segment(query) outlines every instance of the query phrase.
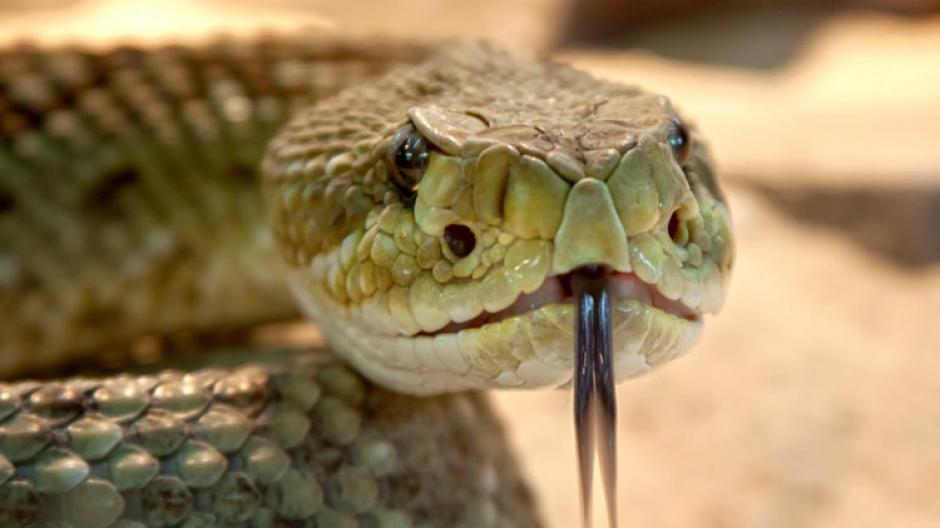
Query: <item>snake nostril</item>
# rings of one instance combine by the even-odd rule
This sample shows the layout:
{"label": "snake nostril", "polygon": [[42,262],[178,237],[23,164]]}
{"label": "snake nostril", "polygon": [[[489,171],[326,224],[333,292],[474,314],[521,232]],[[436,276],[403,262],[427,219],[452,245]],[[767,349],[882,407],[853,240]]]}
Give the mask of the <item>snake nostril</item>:
{"label": "snake nostril", "polygon": [[465,225],[461,224],[449,224],[444,231],[444,239],[448,247],[454,255],[461,258],[470,254],[475,247],[476,241],[473,231]]}

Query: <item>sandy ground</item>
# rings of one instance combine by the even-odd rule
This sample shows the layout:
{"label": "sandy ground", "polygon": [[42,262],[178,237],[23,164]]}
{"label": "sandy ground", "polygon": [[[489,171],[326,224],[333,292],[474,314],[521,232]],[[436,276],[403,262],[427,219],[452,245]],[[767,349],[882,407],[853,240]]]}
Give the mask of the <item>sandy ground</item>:
{"label": "sandy ground", "polygon": [[[940,95],[940,19],[902,19],[870,14],[796,14],[809,20],[781,29],[766,15],[739,19],[725,15],[704,26],[694,20],[648,28],[633,35],[632,50],[584,48],[564,50],[559,56],[606,77],[633,82],[670,94],[710,138],[726,179],[737,228],[738,267],[724,312],[709,322],[701,346],[689,356],[620,387],[619,508],[623,526],[659,528],[940,527],[940,375],[940,257],[930,251],[903,265],[894,255],[865,246],[863,233],[836,222],[825,225],[799,218],[767,200],[793,187],[824,190],[846,205],[842,189],[904,190],[922,198],[916,215],[885,215],[887,236],[908,237],[913,247],[940,247]],[[362,4],[313,2],[325,8],[299,12],[294,0],[259,3],[173,0],[156,9],[153,2],[110,19],[70,2],[57,15],[14,8],[0,9],[0,42],[29,34],[52,40],[112,32],[147,18],[156,34],[198,34],[206,28],[280,27],[283,22],[344,30],[349,22],[366,33],[382,27],[392,34],[449,35],[483,35],[522,49],[538,49],[550,41],[564,2],[551,0],[505,3],[417,2],[391,13],[365,9]],[[569,391],[493,394],[552,528],[577,527],[579,514]],[[761,45],[781,52],[769,63],[752,62]],[[877,224],[885,211],[875,207],[857,213]],[[110,10],[129,3],[101,0]],[[465,13],[475,13],[470,23],[455,23]],[[212,19],[208,25],[191,22],[200,17]]]}

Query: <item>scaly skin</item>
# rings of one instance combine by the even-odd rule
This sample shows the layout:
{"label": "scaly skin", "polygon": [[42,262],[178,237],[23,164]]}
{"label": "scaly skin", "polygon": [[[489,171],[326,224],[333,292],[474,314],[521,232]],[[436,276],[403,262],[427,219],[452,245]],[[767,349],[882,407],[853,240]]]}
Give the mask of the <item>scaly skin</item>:
{"label": "scaly skin", "polygon": [[[573,303],[565,301],[565,274],[581,265],[598,264],[631,277],[622,288],[646,288],[680,313],[674,314],[614,290],[614,334],[616,379],[634,376],[687,351],[700,333],[701,314],[719,309],[733,261],[729,219],[700,142],[688,160],[678,160],[667,142],[677,117],[667,98],[603,81],[559,65],[525,61],[470,44],[450,49],[403,73],[361,85],[303,112],[273,141],[264,165],[275,234],[291,268],[292,289],[337,351],[368,376],[398,391],[426,394],[470,388],[559,386],[572,379]],[[393,185],[389,157],[397,132],[410,125],[430,144],[430,158],[411,197]],[[470,254],[459,256],[449,249],[444,233],[448,226],[467,226],[477,242]]]}
{"label": "scaly skin", "polygon": [[[204,47],[89,52],[19,49],[2,52],[0,112],[0,376],[38,373],[112,349],[123,349],[140,335],[216,331],[287,318],[296,313],[282,277],[338,353],[368,378],[398,392],[427,394],[471,388],[557,386],[571,380],[573,309],[565,300],[566,273],[588,263],[616,271],[614,329],[617,379],[635,375],[688,350],[701,328],[701,313],[718,310],[733,260],[728,216],[699,141],[688,161],[667,143],[677,130],[668,99],[597,80],[561,66],[523,61],[480,46],[448,46],[444,52],[402,45],[336,45],[272,38],[254,42],[223,41]],[[335,366],[323,371],[313,356],[274,360],[258,349],[252,358],[272,365],[100,381],[20,382],[0,388],[0,525],[112,526],[215,526],[230,518],[249,526],[532,526],[538,524],[495,421],[475,396],[457,395],[417,401],[364,384],[362,400],[331,393],[330,383],[355,377]],[[429,158],[411,189],[394,184],[396,136],[409,125],[429,145]],[[275,475],[249,463],[260,442],[288,467]],[[459,257],[445,235],[454,225],[472,233],[472,251]],[[268,144],[264,165],[268,225],[251,170]],[[113,393],[135,409],[133,416],[108,414]],[[394,470],[369,465],[390,450],[394,445]],[[384,446],[366,457],[357,442],[361,436]],[[361,82],[404,62],[419,62],[376,81]],[[336,436],[361,418],[361,435]],[[269,137],[292,115],[294,119],[270,145]],[[203,422],[217,419],[220,433],[212,436]]]}
{"label": "scaly skin", "polygon": [[[61,382],[0,384],[0,526],[24,528],[44,526],[87,528],[158,526],[315,526],[439,527],[539,526],[532,501],[519,476],[498,423],[480,395],[468,393],[420,400],[372,387],[324,351],[273,351],[253,349],[248,358],[267,363],[233,368],[216,367],[188,372],[169,371],[143,376],[122,375],[103,379],[74,378]],[[224,365],[226,356],[213,355],[207,359]]]}
{"label": "scaly skin", "polygon": [[[259,189],[253,173],[268,139],[288,116],[314,101],[422,54],[415,46],[265,38],[254,41],[221,40],[205,46],[107,50],[15,48],[0,53],[0,377],[30,373],[49,378],[62,366],[124,351],[134,336],[237,328],[296,315],[264,226]],[[419,400],[384,391],[357,377],[324,351],[303,351],[287,356],[248,345],[239,357],[204,355],[200,347],[188,351],[203,370],[0,384],[0,527],[279,526],[536,526],[540,523],[496,418],[479,395],[469,394]]]}
{"label": "scaly skin", "polygon": [[199,46],[166,46],[153,49],[38,49],[27,46],[0,51],[0,324],[0,378],[38,372],[121,345],[138,335],[184,330],[205,331],[291,317],[298,313],[278,273],[270,268],[278,262],[265,227],[255,169],[270,138],[287,118],[308,104],[422,54],[415,47],[268,37],[251,41],[223,39]]}

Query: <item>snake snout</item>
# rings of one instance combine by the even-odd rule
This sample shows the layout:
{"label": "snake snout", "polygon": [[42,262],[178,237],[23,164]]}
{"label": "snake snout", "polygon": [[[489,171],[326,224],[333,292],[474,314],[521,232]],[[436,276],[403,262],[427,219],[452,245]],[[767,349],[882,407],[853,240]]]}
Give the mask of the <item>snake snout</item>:
{"label": "snake snout", "polygon": [[554,239],[555,251],[553,265],[553,272],[559,274],[566,273],[583,266],[607,266],[615,270],[625,272],[631,271],[626,235],[617,213],[614,203],[605,183],[597,179],[587,178],[578,181],[572,188],[567,198],[561,223]]}

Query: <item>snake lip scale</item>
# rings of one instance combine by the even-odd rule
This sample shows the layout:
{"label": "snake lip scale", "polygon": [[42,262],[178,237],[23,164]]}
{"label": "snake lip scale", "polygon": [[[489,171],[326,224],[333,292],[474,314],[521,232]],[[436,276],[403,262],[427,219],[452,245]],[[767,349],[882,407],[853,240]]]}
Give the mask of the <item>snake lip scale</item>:
{"label": "snake lip scale", "polygon": [[[496,323],[512,317],[522,317],[546,306],[562,304],[574,306],[576,301],[571,284],[571,273],[548,276],[541,286],[532,293],[523,293],[508,307],[495,312],[484,312],[471,320],[459,323],[451,323],[435,332],[423,332],[417,335],[431,336],[455,333],[465,329],[479,328],[487,324]],[[702,314],[687,306],[680,300],[672,300],[662,294],[655,286],[644,282],[633,273],[628,273],[606,270],[609,279],[610,291],[613,302],[635,300],[673,316],[694,323],[701,323]]]}

